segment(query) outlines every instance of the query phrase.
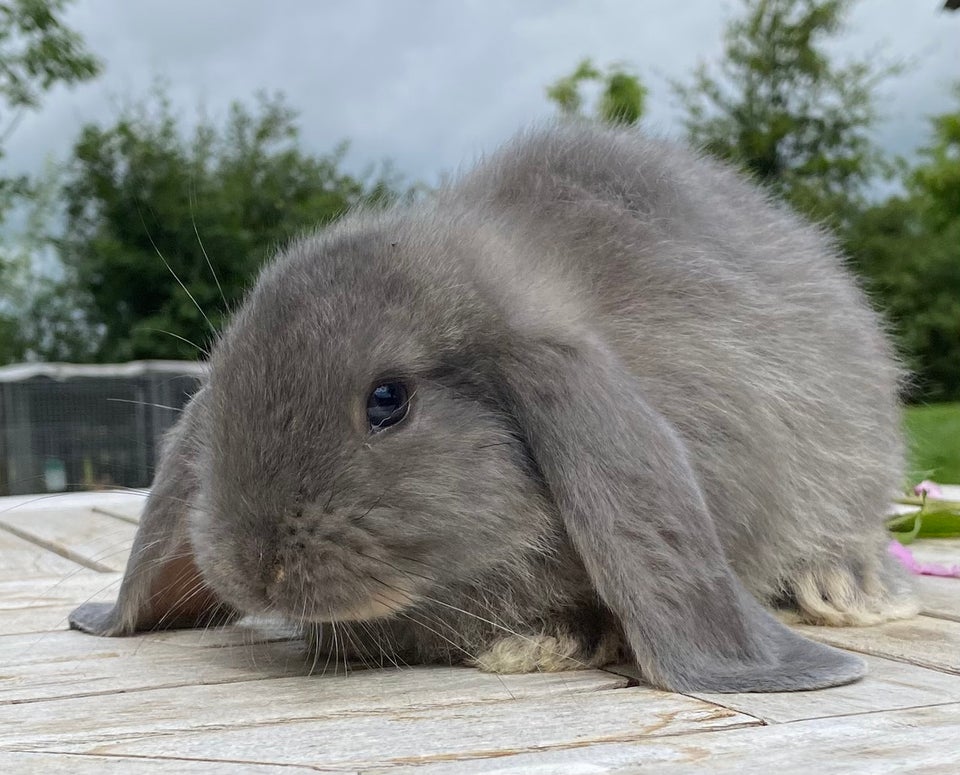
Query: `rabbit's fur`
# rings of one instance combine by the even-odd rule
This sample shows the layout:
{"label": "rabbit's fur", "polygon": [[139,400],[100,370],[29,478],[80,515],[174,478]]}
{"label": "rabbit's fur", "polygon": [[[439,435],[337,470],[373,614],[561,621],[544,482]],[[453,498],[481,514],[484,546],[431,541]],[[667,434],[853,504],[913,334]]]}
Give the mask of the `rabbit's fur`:
{"label": "rabbit's fur", "polygon": [[[73,627],[111,636],[168,623],[276,611],[304,625],[315,648],[390,661],[469,662],[490,670],[562,669],[634,657],[650,682],[667,688],[728,691],[814,688],[853,680],[864,673],[860,660],[795,636],[756,603],[793,605],[807,622],[866,625],[915,612],[911,591],[885,552],[884,512],[903,472],[897,398],[899,371],[877,319],[825,235],[777,206],[730,170],[678,148],[625,132],[571,124],[525,134],[428,202],[379,212],[360,212],[291,246],[267,270],[214,349],[207,381],[170,438],[116,607],[81,606],[72,617]],[[372,386],[398,378],[410,387],[409,416],[393,427],[372,433],[363,412]]]}

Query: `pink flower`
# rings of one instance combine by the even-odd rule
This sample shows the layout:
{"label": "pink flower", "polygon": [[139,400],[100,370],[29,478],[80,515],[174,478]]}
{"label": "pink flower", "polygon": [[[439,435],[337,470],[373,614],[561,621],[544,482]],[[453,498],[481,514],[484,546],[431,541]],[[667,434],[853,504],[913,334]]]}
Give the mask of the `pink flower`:
{"label": "pink flower", "polygon": [[925,480],[917,484],[913,489],[914,493],[918,496],[926,495],[927,497],[934,498],[943,498],[943,492],[938,484],[929,480]]}
{"label": "pink flower", "polygon": [[934,563],[922,563],[916,560],[910,551],[896,540],[892,540],[888,546],[888,552],[897,559],[909,570],[916,575],[924,575],[960,578],[960,566],[953,566],[949,567]]}

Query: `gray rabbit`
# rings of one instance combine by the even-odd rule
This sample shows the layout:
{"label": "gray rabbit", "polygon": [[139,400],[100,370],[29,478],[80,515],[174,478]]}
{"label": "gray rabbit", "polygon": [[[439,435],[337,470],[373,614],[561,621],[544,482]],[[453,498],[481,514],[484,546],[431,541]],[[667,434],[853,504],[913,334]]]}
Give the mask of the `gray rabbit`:
{"label": "gray rabbit", "polygon": [[100,636],[226,620],[248,613],[277,613],[304,627],[315,649],[408,662],[464,662],[495,671],[559,670],[633,658],[651,684],[675,690],[762,691],[809,689],[849,682],[865,673],[860,659],[797,636],[760,605],[789,604],[807,621],[833,625],[869,624],[916,612],[910,588],[885,552],[884,512],[902,474],[897,392],[900,373],[877,319],[824,234],[781,209],[730,170],[678,148],[627,132],[569,123],[524,134],[426,203],[352,214],[334,226],[296,242],[268,267],[213,349],[208,378],[167,441],[116,606],[85,604],[72,613],[71,626]]}

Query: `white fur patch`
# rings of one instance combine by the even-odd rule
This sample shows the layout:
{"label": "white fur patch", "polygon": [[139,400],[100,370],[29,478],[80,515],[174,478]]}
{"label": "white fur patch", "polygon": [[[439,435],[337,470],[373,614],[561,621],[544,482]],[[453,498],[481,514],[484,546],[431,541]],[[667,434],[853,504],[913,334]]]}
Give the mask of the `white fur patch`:
{"label": "white fur patch", "polygon": [[485,672],[502,673],[552,672],[581,669],[596,666],[582,661],[578,657],[580,645],[572,638],[563,636],[557,637],[544,634],[526,637],[513,635],[501,639],[474,660],[474,665]]}

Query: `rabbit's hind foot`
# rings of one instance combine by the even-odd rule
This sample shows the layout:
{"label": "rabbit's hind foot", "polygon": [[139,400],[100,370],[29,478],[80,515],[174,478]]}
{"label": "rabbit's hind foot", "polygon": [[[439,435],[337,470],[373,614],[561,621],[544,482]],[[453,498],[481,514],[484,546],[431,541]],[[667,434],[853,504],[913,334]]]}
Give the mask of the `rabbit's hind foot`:
{"label": "rabbit's hind foot", "polygon": [[855,569],[845,562],[801,569],[785,586],[798,611],[801,621],[811,624],[835,626],[868,626],[916,615],[920,609],[910,584],[901,569],[896,567],[892,558],[883,557],[882,561],[859,565]]}

